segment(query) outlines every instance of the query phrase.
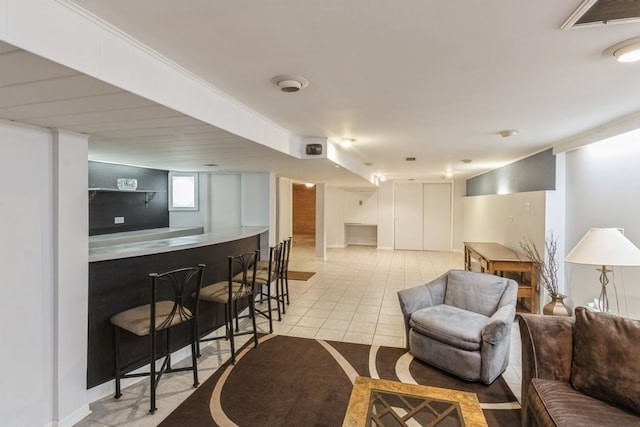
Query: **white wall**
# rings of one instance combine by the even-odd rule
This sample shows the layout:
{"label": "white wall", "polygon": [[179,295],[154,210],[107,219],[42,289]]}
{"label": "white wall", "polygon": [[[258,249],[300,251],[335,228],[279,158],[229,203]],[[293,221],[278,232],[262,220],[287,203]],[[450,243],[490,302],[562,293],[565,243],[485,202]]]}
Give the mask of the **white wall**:
{"label": "white wall", "polygon": [[[640,207],[640,170],[639,166],[640,152],[640,138],[636,137],[628,141],[623,138],[599,143],[566,153],[567,182],[566,215],[566,252],[568,253],[591,227],[617,227],[624,228],[625,236],[637,246],[640,246],[640,223],[639,219]],[[640,319],[640,267],[614,267],[614,275],[609,274],[611,282],[615,279],[619,295],[621,315]],[[584,305],[600,294],[599,273],[595,270],[596,266],[577,265],[566,263],[566,283],[574,305]],[[610,282],[608,289],[608,295],[613,311],[616,311],[614,287]]]}
{"label": "white wall", "polygon": [[87,136],[57,129],[54,133],[53,149],[54,217],[54,375],[54,392],[53,419],[60,421],[58,425],[69,425],[81,419],[89,413],[86,384],[88,317],[88,183],[88,141]]}
{"label": "white wall", "polygon": [[241,200],[240,196],[241,190],[241,178],[240,174],[236,174],[220,175],[210,175],[209,182],[209,207],[210,215],[209,222],[211,231],[215,231],[236,228],[241,226]]}
{"label": "white wall", "polygon": [[0,122],[0,210],[2,217],[0,228],[3,243],[0,247],[1,290],[0,329],[3,350],[0,354],[0,394],[0,418],[2,425],[21,426],[42,426],[56,421],[59,426],[71,425],[88,413],[86,390],[86,333],[88,237],[87,144],[85,137],[60,131],[53,135],[50,130],[16,126],[7,122]]}
{"label": "white wall", "polygon": [[339,188],[327,186],[326,189],[326,204],[329,208],[327,210],[325,219],[327,228],[327,247],[345,247],[345,231],[343,211],[344,209],[344,190]]}
{"label": "white wall", "polygon": [[242,173],[241,178],[241,191],[240,195],[241,199],[242,222],[242,226],[269,226],[269,207],[270,185],[270,178],[268,173]]}
{"label": "white wall", "polygon": [[501,195],[488,195],[464,197],[462,201],[462,241],[494,241],[517,250],[520,242],[524,237],[533,239],[537,247],[543,247],[545,234],[546,196],[544,191],[534,192],[517,193]]}
{"label": "white wall", "polygon": [[394,208],[393,204],[394,196],[394,186],[392,182],[386,181],[379,186],[378,193],[378,234],[377,239],[378,245],[378,249],[393,250],[394,246]]}
{"label": "white wall", "polygon": [[292,181],[286,178],[278,178],[278,205],[277,209],[278,223],[278,241],[284,240],[292,236]]}
{"label": "white wall", "polygon": [[6,368],[0,370],[0,418],[5,425],[45,425],[53,419],[53,354],[54,350],[53,299],[54,286],[53,273],[53,150],[52,135],[49,131],[15,127],[0,123],[0,148],[3,154],[0,158],[0,210],[2,217],[0,228],[3,243],[0,247],[0,269],[3,273],[0,318],[0,333],[3,350],[0,354],[0,365]]}
{"label": "white wall", "polygon": [[462,230],[463,224],[463,205],[462,200],[466,195],[466,180],[454,180],[452,186],[452,200],[453,198],[452,206],[453,218],[452,220],[453,236],[452,250],[462,252],[463,248]]}

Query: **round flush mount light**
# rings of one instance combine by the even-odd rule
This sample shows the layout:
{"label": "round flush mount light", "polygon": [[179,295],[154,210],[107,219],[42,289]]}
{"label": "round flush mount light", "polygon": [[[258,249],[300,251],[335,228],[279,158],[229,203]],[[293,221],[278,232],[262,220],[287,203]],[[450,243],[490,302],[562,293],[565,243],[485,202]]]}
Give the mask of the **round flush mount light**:
{"label": "round flush mount light", "polygon": [[498,132],[498,134],[504,138],[506,138],[514,136],[518,134],[518,131],[514,129],[506,129]]}
{"label": "round flush mount light", "polygon": [[299,91],[309,86],[309,81],[301,76],[289,75],[279,75],[272,78],[271,82],[275,84],[281,91],[289,93],[294,93]]}
{"label": "round flush mount light", "polygon": [[619,62],[627,63],[630,62],[636,62],[640,61],[640,37],[636,37],[616,44],[608,48],[603,52],[603,56],[608,57],[612,56]]}

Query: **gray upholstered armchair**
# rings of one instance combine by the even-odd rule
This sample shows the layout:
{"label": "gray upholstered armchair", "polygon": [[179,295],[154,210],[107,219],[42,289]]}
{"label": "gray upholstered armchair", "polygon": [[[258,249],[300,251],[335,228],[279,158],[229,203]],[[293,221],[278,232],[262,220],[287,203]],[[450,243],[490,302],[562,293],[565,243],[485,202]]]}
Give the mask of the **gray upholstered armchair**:
{"label": "gray upholstered armchair", "polygon": [[513,280],[487,274],[462,270],[451,270],[431,282],[414,288],[399,291],[398,295],[405,322],[408,349],[417,358],[468,381],[479,381],[490,385],[506,368],[509,362],[511,330],[514,319],[518,284]]}

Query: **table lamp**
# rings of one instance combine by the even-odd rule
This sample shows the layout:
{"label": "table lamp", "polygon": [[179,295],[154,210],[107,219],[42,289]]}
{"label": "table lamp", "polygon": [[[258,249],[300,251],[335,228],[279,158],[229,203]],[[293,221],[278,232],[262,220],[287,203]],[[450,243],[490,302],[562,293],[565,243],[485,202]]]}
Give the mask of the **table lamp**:
{"label": "table lamp", "polygon": [[609,309],[609,304],[606,291],[606,287],[609,281],[606,273],[613,271],[606,266],[640,266],[640,250],[622,234],[621,230],[614,228],[591,228],[587,233],[570,252],[565,259],[567,262],[579,264],[597,265],[602,266],[596,270],[601,272],[600,276],[601,292],[598,300],[599,310],[607,313]]}

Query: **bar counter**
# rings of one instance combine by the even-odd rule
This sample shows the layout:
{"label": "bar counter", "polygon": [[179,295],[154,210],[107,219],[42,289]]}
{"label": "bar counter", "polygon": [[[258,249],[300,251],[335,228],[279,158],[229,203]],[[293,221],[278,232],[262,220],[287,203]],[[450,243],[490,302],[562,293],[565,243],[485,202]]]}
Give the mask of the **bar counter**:
{"label": "bar counter", "polygon": [[[268,231],[268,227],[243,227],[211,233],[89,248],[89,291],[87,388],[92,388],[114,378],[113,346],[113,328],[109,320],[113,315],[124,310],[149,303],[151,291],[149,273],[168,271],[175,268],[205,264],[203,286],[227,279],[227,256],[260,249],[261,235]],[[148,339],[123,334],[121,343],[123,367],[129,364],[145,365],[148,355]],[[201,335],[206,334],[224,325],[224,310],[213,304],[204,303],[200,305],[199,319]],[[188,346],[189,333],[187,329],[177,329],[172,336],[172,351]],[[159,346],[165,345],[160,341]]]}

